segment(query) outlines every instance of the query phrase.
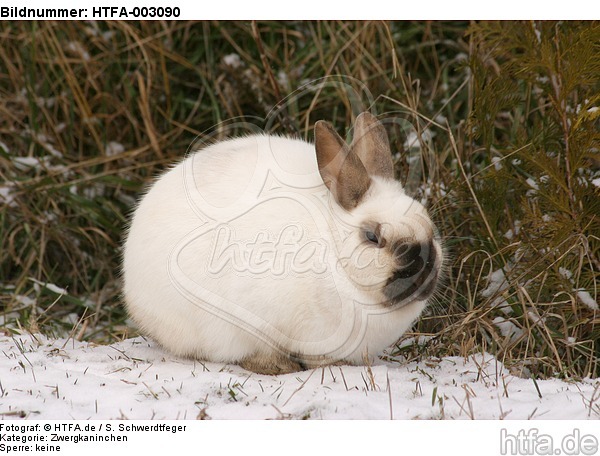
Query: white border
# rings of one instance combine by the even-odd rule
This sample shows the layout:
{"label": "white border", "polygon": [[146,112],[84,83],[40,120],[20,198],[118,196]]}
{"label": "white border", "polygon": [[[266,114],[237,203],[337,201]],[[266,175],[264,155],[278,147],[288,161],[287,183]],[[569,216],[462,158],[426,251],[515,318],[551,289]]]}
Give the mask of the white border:
{"label": "white border", "polygon": [[92,7],[124,7],[128,8],[148,6],[179,7],[182,14],[176,19],[266,20],[311,20],[320,19],[355,20],[483,20],[500,19],[505,20],[528,19],[546,20],[555,19],[564,20],[581,19],[585,20],[600,19],[600,2],[577,0],[562,1],[554,0],[505,0],[497,2],[465,0],[430,0],[421,2],[402,0],[371,0],[367,2],[348,2],[313,0],[305,0],[301,2],[265,0],[233,0],[211,1],[155,0],[122,0],[118,2],[110,0],[49,0],[13,1],[9,0],[1,3],[6,7],[49,8],[87,8],[91,11]]}
{"label": "white border", "polygon": [[[120,421],[94,420],[90,421],[4,421],[3,426],[40,426],[37,432],[2,432],[9,434],[50,436],[55,433],[61,436],[96,435],[127,436],[127,442],[43,442],[49,445],[60,445],[60,455],[112,456],[136,454],[146,456],[158,454],[239,455],[284,456],[337,455],[452,455],[471,456],[513,454],[525,455],[548,454],[557,455],[580,454],[597,455],[600,432],[596,421],[397,421],[269,421]],[[118,431],[118,426],[141,426],[170,425],[186,429],[175,433],[164,431]],[[548,446],[539,447],[549,441],[552,445],[552,452],[547,454]],[[113,429],[107,433],[107,426]],[[97,431],[102,424],[102,431]],[[580,447],[587,443],[587,448]],[[12,445],[20,443],[7,442]]]}

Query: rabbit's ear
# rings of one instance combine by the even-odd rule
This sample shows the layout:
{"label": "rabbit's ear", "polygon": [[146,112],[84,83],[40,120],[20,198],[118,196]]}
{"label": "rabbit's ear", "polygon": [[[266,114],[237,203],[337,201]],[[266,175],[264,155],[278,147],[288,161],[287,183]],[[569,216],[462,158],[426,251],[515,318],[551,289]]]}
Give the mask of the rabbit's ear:
{"label": "rabbit's ear", "polygon": [[389,143],[388,137],[384,127],[377,119],[377,118],[368,112],[363,112],[357,117],[354,127],[354,136],[350,148],[360,159],[367,170],[368,174],[393,179],[394,177],[394,170]]}
{"label": "rabbit's ear", "polygon": [[346,143],[337,133],[329,123],[319,120],[315,125],[315,146],[319,172],[325,184],[340,205],[348,211],[356,207],[371,184],[370,178],[363,164],[356,154],[352,152]]}

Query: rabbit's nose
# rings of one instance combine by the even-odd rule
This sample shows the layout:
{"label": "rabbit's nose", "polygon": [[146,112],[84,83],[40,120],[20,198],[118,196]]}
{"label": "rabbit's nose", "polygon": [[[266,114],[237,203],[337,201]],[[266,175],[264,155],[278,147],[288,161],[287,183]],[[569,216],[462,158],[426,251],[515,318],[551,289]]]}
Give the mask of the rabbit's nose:
{"label": "rabbit's nose", "polygon": [[436,262],[437,252],[433,239],[427,242],[403,241],[396,243],[393,247],[393,254],[397,267],[387,282],[384,292],[387,297],[396,303],[408,300],[416,300],[420,301],[428,299],[433,293],[438,279],[438,270]]}

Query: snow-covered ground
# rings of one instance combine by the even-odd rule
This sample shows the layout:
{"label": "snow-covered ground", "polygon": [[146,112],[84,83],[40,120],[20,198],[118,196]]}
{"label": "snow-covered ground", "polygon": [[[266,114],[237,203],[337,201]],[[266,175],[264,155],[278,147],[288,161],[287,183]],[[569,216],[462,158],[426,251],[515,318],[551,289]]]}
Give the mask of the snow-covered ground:
{"label": "snow-covered ground", "polygon": [[452,357],[411,362],[380,362],[370,368],[339,366],[278,376],[266,376],[249,373],[237,366],[206,363],[173,357],[151,342],[141,338],[130,339],[110,346],[102,346],[69,340],[51,340],[36,336],[0,337],[0,417],[40,419],[109,419],[118,418],[141,419],[275,419],[279,418],[344,419],[499,419],[598,419],[600,415],[600,379],[572,383],[556,380],[534,380],[515,377],[491,355],[478,355],[468,359]]}

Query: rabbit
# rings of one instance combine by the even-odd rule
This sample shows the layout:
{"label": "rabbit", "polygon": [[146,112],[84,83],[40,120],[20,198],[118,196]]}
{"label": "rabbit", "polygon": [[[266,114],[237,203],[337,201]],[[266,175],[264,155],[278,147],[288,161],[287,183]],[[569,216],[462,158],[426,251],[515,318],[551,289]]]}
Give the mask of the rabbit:
{"label": "rabbit", "polygon": [[142,198],[134,212],[123,248],[123,294],[127,312],[142,331],[174,354],[213,362],[237,364],[246,369],[261,374],[284,374],[331,364],[361,365],[395,343],[420,315],[436,288],[444,260],[440,237],[424,206],[404,193],[401,183],[395,180],[389,141],[384,127],[370,112],[364,112],[355,119],[353,141],[349,146],[327,121],[317,121],[314,127],[314,144],[299,139],[262,134],[220,141],[194,152],[159,177]]}

